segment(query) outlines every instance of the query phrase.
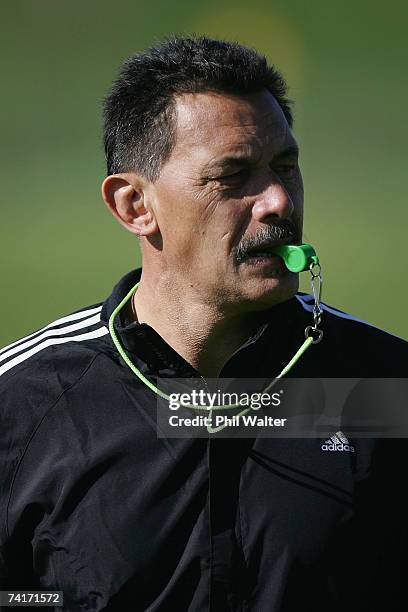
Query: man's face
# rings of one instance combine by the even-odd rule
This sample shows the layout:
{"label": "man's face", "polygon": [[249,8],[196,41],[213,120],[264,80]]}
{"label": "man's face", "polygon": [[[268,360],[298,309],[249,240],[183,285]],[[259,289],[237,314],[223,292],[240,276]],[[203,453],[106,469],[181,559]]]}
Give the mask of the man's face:
{"label": "man's face", "polygon": [[161,257],[164,268],[202,299],[226,312],[232,309],[237,312],[264,308],[291,298],[298,289],[298,275],[288,272],[279,256],[268,256],[264,251],[273,244],[301,242],[303,211],[303,186],[298,164],[297,145],[281,109],[272,95],[266,91],[237,97],[212,93],[186,94],[176,100],[177,123],[176,142],[170,157],[163,167],[159,178],[151,187],[151,199],[161,235],[162,247]]}

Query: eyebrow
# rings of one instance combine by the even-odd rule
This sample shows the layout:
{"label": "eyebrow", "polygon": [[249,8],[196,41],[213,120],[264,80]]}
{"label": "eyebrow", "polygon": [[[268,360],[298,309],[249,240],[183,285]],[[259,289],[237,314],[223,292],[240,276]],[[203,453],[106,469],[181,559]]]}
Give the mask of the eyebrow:
{"label": "eyebrow", "polygon": [[[222,169],[231,165],[246,164],[250,165],[251,164],[256,163],[255,157],[244,153],[236,153],[238,154],[226,156],[209,163],[205,168],[205,170],[212,170],[216,168]],[[295,156],[299,156],[299,149],[297,145],[291,145],[282,151],[278,152],[274,157],[275,160],[288,157]]]}

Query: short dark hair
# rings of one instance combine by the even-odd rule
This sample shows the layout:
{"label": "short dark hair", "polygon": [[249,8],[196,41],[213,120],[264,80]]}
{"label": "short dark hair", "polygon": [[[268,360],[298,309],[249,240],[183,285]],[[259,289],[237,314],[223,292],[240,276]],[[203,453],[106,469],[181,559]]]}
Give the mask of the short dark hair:
{"label": "short dark hair", "polygon": [[131,171],[136,171],[152,182],[158,178],[162,166],[170,155],[175,142],[175,98],[178,94],[205,92],[244,94],[266,89],[271,92],[279,104],[290,126],[293,122],[291,103],[287,96],[287,86],[280,72],[273,66],[269,66],[265,57],[254,50],[238,43],[193,36],[189,37],[176,36],[131,57],[124,62],[119,75],[104,103],[103,109],[104,127],[104,144],[108,174]]}

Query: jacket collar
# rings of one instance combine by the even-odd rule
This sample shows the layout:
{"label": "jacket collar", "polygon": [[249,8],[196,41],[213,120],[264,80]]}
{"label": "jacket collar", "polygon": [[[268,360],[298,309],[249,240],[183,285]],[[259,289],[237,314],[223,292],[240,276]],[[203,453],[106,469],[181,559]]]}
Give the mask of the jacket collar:
{"label": "jacket collar", "polygon": [[[137,367],[146,375],[165,377],[177,377],[184,378],[200,376],[198,372],[187,362],[148,324],[131,321],[127,321],[123,311],[115,318],[115,329],[126,352],[130,354]],[[274,347],[285,346],[291,352],[292,346],[296,346],[296,339],[293,344],[294,334],[299,338],[299,328],[303,322],[302,309],[295,298],[264,311],[260,319],[260,325],[255,333],[234,353],[223,369],[223,374],[234,376],[242,359],[248,360],[248,350],[251,355],[251,359],[273,340]],[[101,320],[107,325],[110,317],[115,308],[135,284],[140,280],[142,270],[139,268],[128,273],[120,279],[103,305],[101,313]],[[282,360],[286,359],[287,350],[283,350]],[[233,360],[234,368],[230,368]],[[280,367],[277,360],[276,367]]]}

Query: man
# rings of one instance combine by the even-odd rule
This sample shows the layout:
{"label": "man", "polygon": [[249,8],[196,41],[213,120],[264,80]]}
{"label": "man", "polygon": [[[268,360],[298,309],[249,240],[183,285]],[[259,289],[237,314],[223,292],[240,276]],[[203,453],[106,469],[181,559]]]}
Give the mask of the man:
{"label": "man", "polygon": [[[202,38],[177,38],[127,60],[104,105],[105,141],[108,175],[102,185],[102,196],[117,220],[140,239],[143,267],[124,276],[104,303],[62,318],[0,352],[2,427],[5,472],[1,482],[2,588],[63,591],[65,610],[241,611],[400,610],[406,549],[406,507],[398,470],[406,463],[402,441],[353,440],[342,452],[325,452],[321,439],[276,439],[158,438],[155,387],[159,378],[274,378],[294,356],[312,319],[313,300],[297,294],[298,279],[270,249],[276,245],[302,242],[303,191],[296,141],[291,131],[292,115],[282,76],[254,51],[240,45]],[[323,341],[310,347],[291,369],[291,377],[402,377],[406,375],[407,343],[326,305],[322,323]],[[139,286],[117,315],[113,313],[138,281]],[[110,319],[120,344],[114,343],[107,327]]]}

